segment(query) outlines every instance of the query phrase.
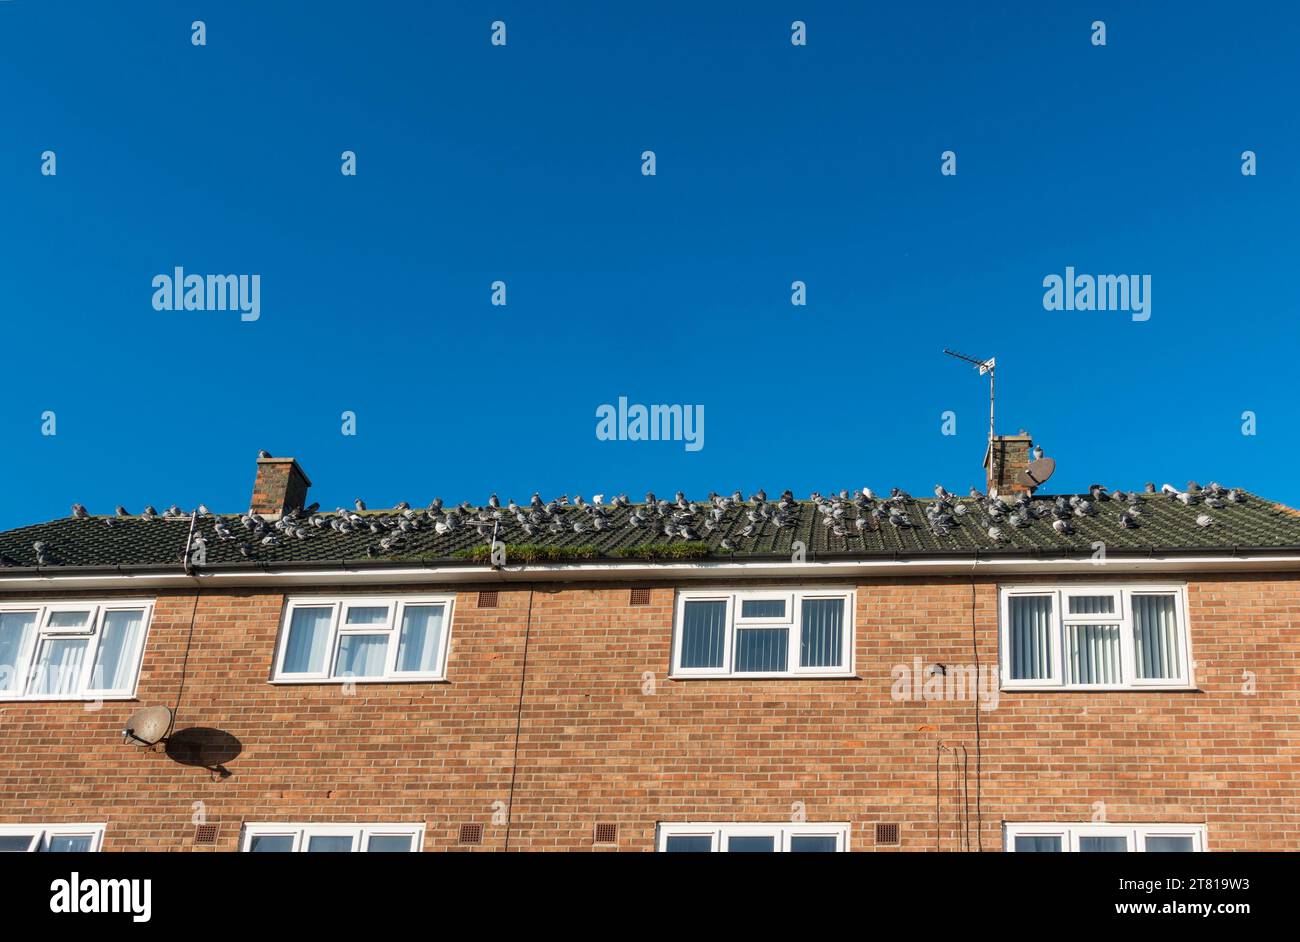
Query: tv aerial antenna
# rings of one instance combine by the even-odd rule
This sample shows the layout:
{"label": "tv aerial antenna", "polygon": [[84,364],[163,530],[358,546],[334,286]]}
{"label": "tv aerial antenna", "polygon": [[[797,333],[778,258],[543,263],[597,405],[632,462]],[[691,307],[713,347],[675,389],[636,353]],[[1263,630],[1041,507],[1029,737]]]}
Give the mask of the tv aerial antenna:
{"label": "tv aerial antenna", "polygon": [[995,357],[991,357],[986,360],[979,359],[945,348],[943,352],[948,355],[971,364],[983,375],[987,374],[989,378],[989,403],[990,407],[989,418],[988,444],[990,459],[990,474],[993,479],[997,480],[996,470],[993,463],[996,459],[993,446],[995,434],[994,426],[995,390]]}

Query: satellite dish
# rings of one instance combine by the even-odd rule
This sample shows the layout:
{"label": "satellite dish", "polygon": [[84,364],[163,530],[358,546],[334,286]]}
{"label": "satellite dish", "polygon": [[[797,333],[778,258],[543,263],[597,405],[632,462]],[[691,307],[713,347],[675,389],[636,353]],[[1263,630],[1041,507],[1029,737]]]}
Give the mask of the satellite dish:
{"label": "satellite dish", "polygon": [[1019,472],[1016,476],[1016,482],[1033,490],[1039,487],[1049,479],[1055,470],[1055,463],[1053,459],[1044,457],[1033,461],[1026,470]]}
{"label": "satellite dish", "polygon": [[165,739],[173,724],[173,715],[170,708],[161,705],[139,709],[129,718],[123,731],[124,741],[141,746],[150,747]]}

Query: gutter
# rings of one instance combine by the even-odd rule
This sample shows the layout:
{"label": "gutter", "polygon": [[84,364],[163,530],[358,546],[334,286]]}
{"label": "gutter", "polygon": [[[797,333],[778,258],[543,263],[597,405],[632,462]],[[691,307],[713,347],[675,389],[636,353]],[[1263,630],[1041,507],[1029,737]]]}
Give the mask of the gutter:
{"label": "gutter", "polygon": [[1096,560],[1090,551],[1063,554],[1056,550],[1038,552],[983,550],[962,554],[923,552],[868,558],[851,554],[825,554],[796,564],[787,554],[750,555],[741,560],[716,559],[669,561],[644,560],[534,563],[496,568],[469,560],[442,560],[426,562],[361,559],[352,560],[215,563],[186,573],[153,564],[82,567],[10,567],[0,572],[0,592],[40,590],[248,586],[264,585],[421,584],[605,581],[672,581],[730,578],[784,578],[930,576],[986,574],[1046,574],[1175,573],[1300,571],[1300,547],[1233,548],[1208,553],[1203,549],[1181,549],[1107,554],[1105,561]]}

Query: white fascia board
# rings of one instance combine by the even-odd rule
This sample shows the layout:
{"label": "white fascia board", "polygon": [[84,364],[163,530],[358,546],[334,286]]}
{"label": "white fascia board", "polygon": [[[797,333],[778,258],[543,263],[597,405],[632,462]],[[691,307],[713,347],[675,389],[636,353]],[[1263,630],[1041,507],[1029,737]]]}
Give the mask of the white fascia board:
{"label": "white fascia board", "polygon": [[243,570],[205,570],[189,576],[178,568],[175,572],[143,572],[16,574],[0,577],[0,593],[102,589],[178,589],[268,586],[462,584],[548,582],[651,581],[677,583],[688,580],[853,578],[858,579],[925,576],[1082,575],[1300,571],[1300,556],[1206,556],[1109,558],[1102,564],[1091,559],[949,558],[808,561],[797,563],[776,560],[639,563],[556,563],[494,568],[486,566],[334,567]]}

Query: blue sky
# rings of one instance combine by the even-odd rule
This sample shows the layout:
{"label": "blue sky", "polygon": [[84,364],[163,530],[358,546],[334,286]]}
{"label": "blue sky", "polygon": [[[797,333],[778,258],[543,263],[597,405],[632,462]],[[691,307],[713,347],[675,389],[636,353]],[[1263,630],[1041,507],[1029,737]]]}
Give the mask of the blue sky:
{"label": "blue sky", "polygon": [[[1299,505],[1295,351],[1298,329],[1300,12],[1292,4],[1090,3],[915,4],[749,3],[136,3],[128,4],[0,1],[3,372],[0,528],[67,515],[69,504],[246,508],[258,449],[298,456],[326,508],[348,503],[570,494],[856,487],[961,490],[981,482],[988,385],[941,348],[999,357],[998,431],[1029,430],[1059,465],[1049,491],[1214,479]],[[1151,320],[1136,323],[1124,312],[1044,311],[1042,278],[1066,270],[1152,276]],[[179,265],[193,273],[259,273],[262,316],[152,309],[152,278]],[[704,405],[706,443],[597,441],[595,409],[618,400]],[[807,22],[807,47],[790,45],[792,20]],[[790,305],[793,280],[807,282],[808,306]],[[957,176],[940,175],[940,153],[957,152]],[[507,306],[490,305],[492,281],[507,282]],[[206,22],[207,46],[190,45],[192,20]],[[340,174],[341,151],[357,153],[357,176]],[[1258,153],[1258,176],[1240,174],[1245,149]],[[495,19],[507,22],[507,46],[488,42]],[[1107,46],[1092,46],[1090,23],[1106,21]],[[40,174],[43,151],[57,153],[57,176]],[[941,435],[943,411],[957,413],[957,435]],[[356,436],[340,434],[344,410],[357,414]],[[640,173],[645,149],[656,151],[657,175]],[[1243,411],[1257,414],[1257,435],[1241,434]],[[56,413],[57,435],[41,435],[45,411]]]}

